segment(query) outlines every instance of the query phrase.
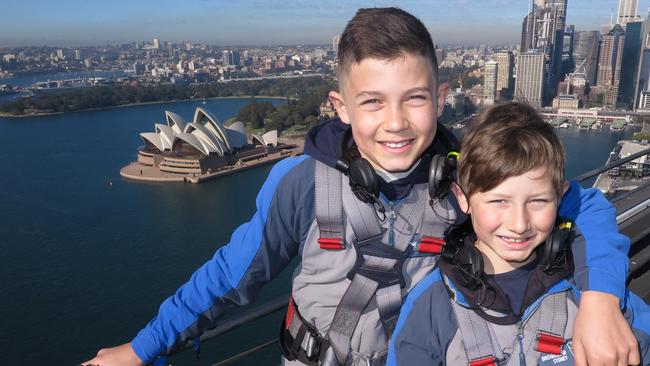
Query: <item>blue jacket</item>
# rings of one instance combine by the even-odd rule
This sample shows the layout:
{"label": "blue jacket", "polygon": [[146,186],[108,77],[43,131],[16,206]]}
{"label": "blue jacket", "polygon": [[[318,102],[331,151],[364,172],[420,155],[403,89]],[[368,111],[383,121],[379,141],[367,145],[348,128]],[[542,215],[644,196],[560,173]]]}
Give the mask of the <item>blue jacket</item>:
{"label": "blue jacket", "polygon": [[[450,290],[454,301],[466,307],[470,306],[462,294],[449,279],[446,286],[442,279],[441,270],[437,268],[412,290],[402,308],[396,328],[391,338],[387,364],[391,366],[398,365],[441,365],[467,363],[466,354],[461,342],[457,319],[454,313],[450,297]],[[623,303],[624,314],[632,327],[640,346],[642,365],[650,365],[650,308],[638,297],[626,290]],[[531,317],[542,300],[550,294],[566,291],[570,309],[565,340],[570,338],[581,291],[575,286],[573,280],[563,280],[551,287],[525,310],[521,318],[522,322]],[[493,325],[493,331],[498,332],[508,328]]]}
{"label": "blue jacket", "polygon": [[[256,211],[250,221],[241,225],[233,232],[229,243],[219,248],[213,257],[197,270],[186,283],[179,288],[175,294],[163,302],[158,313],[132,341],[132,347],[143,361],[149,362],[165,351],[171,351],[196,338],[230,307],[244,305],[252,301],[263,285],[270,281],[286,267],[294,256],[303,255],[304,245],[315,221],[314,204],[314,165],[316,159],[333,167],[337,159],[335,147],[348,127],[336,119],[315,126],[306,136],[304,156],[286,158],[274,166],[256,198]],[[617,231],[614,208],[598,190],[583,190],[574,181],[562,202],[560,215],[574,219],[589,243],[586,248],[578,249],[576,255],[576,279],[581,288],[607,292],[623,298],[628,265],[629,240]],[[381,193],[391,201],[404,198],[415,183],[425,183],[428,178],[428,161],[422,159],[416,169],[406,177],[389,184],[380,180]]]}

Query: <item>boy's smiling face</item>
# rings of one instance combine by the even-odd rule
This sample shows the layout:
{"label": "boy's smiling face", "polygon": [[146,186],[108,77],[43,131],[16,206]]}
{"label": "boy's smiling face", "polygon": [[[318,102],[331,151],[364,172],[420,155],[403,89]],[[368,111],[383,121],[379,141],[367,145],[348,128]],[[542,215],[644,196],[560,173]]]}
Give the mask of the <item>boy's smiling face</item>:
{"label": "boy's smiling face", "polygon": [[533,251],[544,242],[553,230],[556,218],[559,200],[550,175],[546,173],[547,168],[537,168],[520,175],[508,178],[490,191],[473,193],[468,201],[459,189],[454,189],[462,210],[471,214],[472,225],[478,238],[476,245],[486,259],[486,273],[504,273],[534,260]]}
{"label": "boy's smiling face", "polygon": [[361,155],[371,163],[374,168],[391,172],[407,171],[420,157],[433,140],[436,132],[436,120],[443,109],[448,88],[446,84],[438,90],[430,62],[422,56],[407,53],[390,60],[367,58],[351,65],[340,81],[341,93],[330,92],[330,98],[343,122],[351,125],[353,136]]}

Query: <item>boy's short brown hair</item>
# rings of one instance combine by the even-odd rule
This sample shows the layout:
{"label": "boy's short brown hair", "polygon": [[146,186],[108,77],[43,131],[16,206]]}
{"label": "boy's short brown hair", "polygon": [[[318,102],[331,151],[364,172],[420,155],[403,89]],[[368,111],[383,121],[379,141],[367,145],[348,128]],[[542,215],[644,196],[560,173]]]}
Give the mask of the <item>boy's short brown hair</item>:
{"label": "boy's short brown hair", "polygon": [[542,167],[547,169],[546,174],[550,174],[556,194],[560,199],[563,193],[565,162],[565,155],[563,147],[552,126],[544,121],[534,108],[524,103],[511,102],[492,107],[484,113],[465,135],[462,141],[460,158],[458,163],[457,178],[458,183],[468,198],[476,192],[486,192],[501,184],[505,179],[523,174],[531,170]]}
{"label": "boy's short brown hair", "polygon": [[392,7],[388,8],[371,8],[359,9],[355,15],[348,23],[340,39],[338,47],[338,66],[339,80],[353,63],[359,63],[367,58],[375,58],[385,60],[391,60],[406,53],[420,55],[430,61],[434,77],[437,77],[438,66],[433,43],[431,36],[422,22],[414,16],[398,8]]}

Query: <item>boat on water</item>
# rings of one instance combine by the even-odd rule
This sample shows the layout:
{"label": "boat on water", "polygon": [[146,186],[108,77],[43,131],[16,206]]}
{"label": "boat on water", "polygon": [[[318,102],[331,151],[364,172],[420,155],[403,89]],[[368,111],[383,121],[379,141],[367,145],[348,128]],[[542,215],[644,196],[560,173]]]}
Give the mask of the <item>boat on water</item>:
{"label": "boat on water", "polygon": [[612,124],[609,130],[615,131],[619,131],[625,129],[627,122],[625,119],[617,119],[612,122]]}
{"label": "boat on water", "polygon": [[594,118],[588,117],[590,118],[585,118],[580,122],[579,127],[580,130],[588,130],[592,129],[592,126],[597,122],[596,118]]}

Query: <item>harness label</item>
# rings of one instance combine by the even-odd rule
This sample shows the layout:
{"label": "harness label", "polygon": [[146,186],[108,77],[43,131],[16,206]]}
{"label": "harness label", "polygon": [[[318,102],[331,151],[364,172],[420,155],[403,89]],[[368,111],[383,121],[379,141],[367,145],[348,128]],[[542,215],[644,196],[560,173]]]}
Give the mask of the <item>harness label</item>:
{"label": "harness label", "polygon": [[562,350],[561,354],[558,355],[545,353],[541,353],[540,358],[538,365],[541,366],[545,366],[560,365],[567,366],[574,365],[574,356],[572,348],[572,341],[567,341],[564,346]]}

